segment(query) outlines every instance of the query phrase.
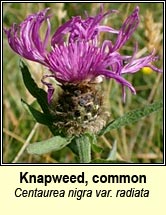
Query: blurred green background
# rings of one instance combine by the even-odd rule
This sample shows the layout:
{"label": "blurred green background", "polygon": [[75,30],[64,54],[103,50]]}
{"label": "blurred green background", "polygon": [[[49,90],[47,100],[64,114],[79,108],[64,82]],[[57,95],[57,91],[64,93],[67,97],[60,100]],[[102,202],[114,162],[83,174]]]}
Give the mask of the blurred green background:
{"label": "blurred green background", "polygon": [[[21,97],[30,104],[35,100],[27,91],[24,86],[19,68],[19,61],[20,57],[12,51],[8,44],[5,34],[3,40],[3,132],[3,163],[10,163],[73,163],[77,162],[75,155],[67,148],[57,152],[53,152],[42,156],[32,155],[27,154],[26,150],[23,150],[24,144],[32,143],[38,141],[44,140],[52,136],[47,127],[37,124],[21,103]],[[117,141],[117,159],[138,163],[159,163],[163,162],[163,133],[162,128],[163,120],[162,111],[154,113],[135,124],[121,128],[117,130],[113,130],[98,139],[98,143],[103,149],[102,153],[93,153],[92,158],[107,158],[112,148],[114,141]],[[162,39],[163,17],[163,3],[104,3],[104,7],[105,11],[112,9],[117,9],[120,13],[109,16],[104,22],[105,25],[109,25],[114,28],[120,28],[124,20],[133,10],[137,4],[140,8],[140,23],[138,28],[130,40],[126,44],[120,52],[124,54],[132,54],[134,42],[137,41],[139,46],[138,56],[147,55],[154,47],[160,59],[155,65],[162,69]],[[163,94],[162,75],[144,69],[134,75],[130,75],[125,78],[134,85],[137,91],[137,95],[132,95],[127,89],[127,99],[125,104],[122,103],[122,94],[120,85],[112,81],[105,81],[103,85],[105,89],[105,101],[111,113],[111,120],[123,115],[125,113],[153,102],[162,99]],[[30,14],[35,13],[47,7],[50,7],[52,16],[51,20],[52,30],[52,35],[57,27],[73,16],[79,15],[83,17],[86,10],[90,15],[94,15],[99,11],[100,3],[3,3],[3,26],[8,28],[14,23],[20,23]],[[40,81],[44,72],[44,68],[40,65],[34,62],[26,61],[31,71],[33,77],[40,87],[43,87]],[[108,39],[109,34],[101,35]]]}

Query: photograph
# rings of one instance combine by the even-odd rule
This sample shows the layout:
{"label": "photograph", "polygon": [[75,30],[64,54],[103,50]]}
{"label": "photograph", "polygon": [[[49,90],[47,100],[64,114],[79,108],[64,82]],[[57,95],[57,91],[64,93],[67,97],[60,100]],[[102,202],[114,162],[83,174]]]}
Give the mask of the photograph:
{"label": "photograph", "polygon": [[2,51],[3,55],[2,70],[3,91],[2,106],[2,153],[1,164],[6,165],[56,165],[60,164],[109,165],[162,165],[164,161],[164,120],[163,113],[164,99],[163,51],[163,29],[164,3],[157,2],[109,2],[105,3],[79,2],[3,2],[2,6],[3,18],[2,23],[3,27],[2,32],[3,38]]}

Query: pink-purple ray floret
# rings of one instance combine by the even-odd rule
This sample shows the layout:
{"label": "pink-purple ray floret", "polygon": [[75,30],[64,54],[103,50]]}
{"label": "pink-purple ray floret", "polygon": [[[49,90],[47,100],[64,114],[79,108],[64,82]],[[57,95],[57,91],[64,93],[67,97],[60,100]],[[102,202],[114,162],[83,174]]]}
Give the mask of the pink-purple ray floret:
{"label": "pink-purple ray floret", "polygon": [[[19,25],[14,24],[10,29],[4,29],[7,36],[10,47],[19,55],[29,60],[37,62],[42,64],[50,70],[51,75],[46,75],[42,78],[42,82],[48,87],[48,101],[50,104],[54,91],[52,84],[48,83],[43,79],[53,76],[60,84],[69,83],[92,82],[99,76],[113,79],[122,85],[123,93],[123,97],[125,100],[125,87],[127,87],[135,94],[135,90],[131,83],[121,76],[127,73],[134,73],[145,67],[149,67],[157,72],[161,72],[161,70],[150,64],[158,59],[155,55],[155,51],[154,51],[146,57],[136,58],[137,44],[135,46],[133,52],[133,56],[124,56],[119,53],[119,49],[129,40],[135,31],[139,23],[139,7],[136,7],[132,13],[124,22],[119,30],[116,30],[108,26],[100,25],[103,19],[110,14],[116,12],[113,10],[104,14],[102,5],[99,14],[93,17],[87,16],[84,20],[80,16],[72,17],[70,20],[63,24],[56,30],[51,39],[51,43],[49,45],[51,28],[50,21],[50,15],[47,16],[48,8],[38,13],[29,16]],[[109,40],[100,41],[100,32],[107,32],[111,34],[115,34],[117,38],[114,43]],[[43,22],[47,22],[47,28],[43,39],[41,39],[40,30]],[[51,51],[47,51],[49,46],[51,46]]]}

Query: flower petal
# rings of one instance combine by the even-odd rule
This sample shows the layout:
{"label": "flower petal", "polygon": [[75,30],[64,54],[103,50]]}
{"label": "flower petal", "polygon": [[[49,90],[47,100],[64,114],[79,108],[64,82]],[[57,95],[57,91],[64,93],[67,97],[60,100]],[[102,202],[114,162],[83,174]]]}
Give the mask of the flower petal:
{"label": "flower petal", "polygon": [[158,58],[159,57],[155,56],[155,49],[151,54],[145,57],[144,57],[137,59],[131,58],[128,64],[127,64],[123,67],[121,72],[122,74],[131,73],[135,73],[141,69],[141,68],[145,67],[149,67],[153,69],[154,71],[158,72],[162,72],[162,70],[157,68],[158,67],[153,66],[151,63],[157,60]]}
{"label": "flower petal", "polygon": [[65,23],[58,28],[54,34],[51,41],[51,44],[54,48],[55,44],[62,45],[64,45],[63,44],[65,40],[64,36],[68,34],[69,34],[69,43],[75,42],[76,41],[80,41],[85,40],[83,41],[88,41],[92,40],[95,44],[98,44],[93,41],[96,41],[96,38],[100,32],[108,32],[117,34],[120,32],[108,26],[101,26],[99,25],[100,23],[108,14],[117,12],[115,10],[104,13],[102,8],[100,8],[100,13],[93,17],[89,16],[88,15],[86,19],[83,19],[79,16],[74,17],[70,20]]}
{"label": "flower petal", "polygon": [[56,31],[52,37],[51,41],[51,45],[54,47],[56,44],[61,45],[64,43],[64,36],[70,32],[72,32],[74,27],[77,24],[75,23],[79,23],[81,18],[78,16],[76,17],[74,17],[59,27]]}
{"label": "flower petal", "polygon": [[[45,49],[47,45],[48,40],[50,33],[50,27],[49,18],[46,14],[48,10],[48,8],[36,14],[33,14],[29,16],[19,25],[14,24],[11,28],[7,29],[3,29],[6,34],[8,39],[9,44],[13,50],[21,56],[27,59],[34,61],[39,62],[45,65],[44,59],[45,59],[46,50]],[[44,42],[42,42],[40,37],[39,32],[41,25],[45,20],[47,20],[48,26],[44,40]]]}
{"label": "flower petal", "polygon": [[54,90],[54,89],[51,83],[46,82],[43,80],[49,77],[51,77],[55,78],[54,75],[44,75],[41,81],[42,83],[48,87],[47,96],[47,100],[49,105],[51,101],[53,96]]}
{"label": "flower petal", "polygon": [[67,46],[66,44],[60,45],[56,45],[53,49],[47,56],[47,61],[48,67],[52,72],[55,76],[57,80],[63,83],[66,82],[72,83],[73,82],[79,82],[81,81],[94,79],[96,76],[101,75],[97,73],[97,72],[99,68],[105,68],[105,58],[107,55],[107,53],[105,53],[99,48],[85,41],[76,41],[78,42],[68,44]]}
{"label": "flower petal", "polygon": [[107,69],[101,71],[101,75],[104,75],[105,77],[112,78],[122,85],[123,86],[125,86],[129,88],[133,94],[136,94],[135,88],[132,86],[132,84],[127,81],[122,77],[120,75],[116,74],[113,72],[109,70],[105,70]]}
{"label": "flower petal", "polygon": [[112,52],[118,50],[116,49],[120,49],[128,40],[132,35],[133,33],[136,29],[139,23],[139,7],[137,6],[133,12],[126,20],[122,26],[120,30],[116,41],[114,46],[112,50]]}

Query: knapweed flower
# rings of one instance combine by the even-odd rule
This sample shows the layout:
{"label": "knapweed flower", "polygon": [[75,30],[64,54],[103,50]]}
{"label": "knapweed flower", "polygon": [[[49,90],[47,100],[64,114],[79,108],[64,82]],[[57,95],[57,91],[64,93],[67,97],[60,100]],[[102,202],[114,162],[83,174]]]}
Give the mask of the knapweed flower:
{"label": "knapweed flower", "polygon": [[[158,72],[162,72],[151,63],[157,60],[154,51],[146,57],[136,58],[137,45],[135,45],[132,56],[125,56],[120,54],[119,50],[129,40],[139,24],[139,7],[136,7],[132,13],[124,22],[118,31],[108,26],[100,25],[103,19],[110,14],[116,12],[114,10],[104,13],[102,5],[97,16],[87,16],[84,20],[79,16],[73,17],[68,21],[60,26],[55,32],[51,38],[51,52],[47,48],[49,45],[51,28],[50,21],[51,16],[47,14],[48,8],[38,13],[30,15],[19,25],[14,24],[11,28],[4,30],[7,36],[9,44],[13,50],[21,56],[29,60],[38,62],[42,64],[50,70],[51,74],[47,74],[43,76],[42,81],[48,88],[48,104],[52,103],[54,88],[51,83],[46,82],[45,79],[49,77],[55,78],[61,86],[62,92],[54,109],[55,114],[60,121],[55,125],[62,127],[67,127],[70,133],[74,133],[76,129],[79,133],[83,131],[90,130],[96,132],[104,126],[106,115],[103,113],[101,92],[99,92],[97,85],[104,77],[112,79],[122,85],[123,97],[125,100],[125,87],[129,88],[134,95],[136,93],[134,87],[122,76],[128,73],[132,74],[144,67],[148,67]],[[106,32],[117,35],[114,43],[109,40],[100,41],[100,32]],[[40,35],[40,29],[44,21],[48,25],[43,40]],[[72,131],[73,126],[75,129]]]}

